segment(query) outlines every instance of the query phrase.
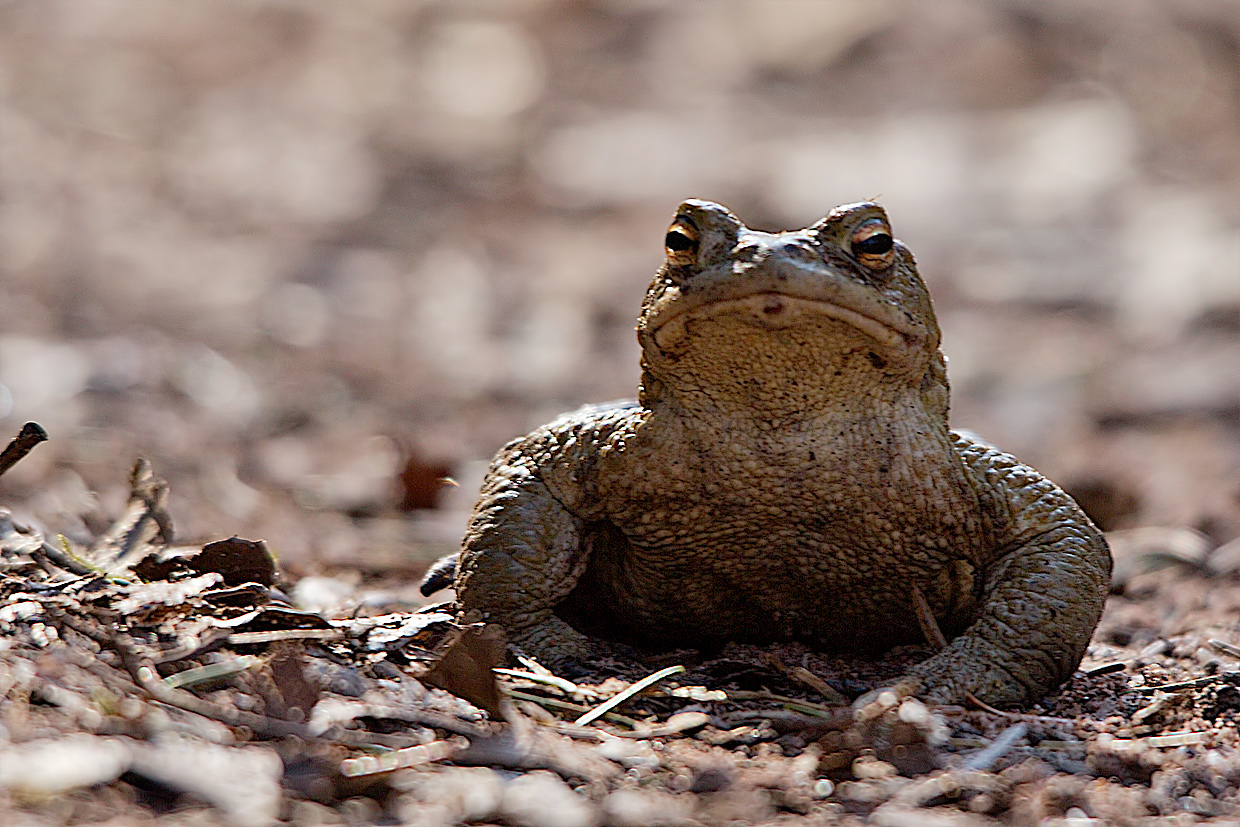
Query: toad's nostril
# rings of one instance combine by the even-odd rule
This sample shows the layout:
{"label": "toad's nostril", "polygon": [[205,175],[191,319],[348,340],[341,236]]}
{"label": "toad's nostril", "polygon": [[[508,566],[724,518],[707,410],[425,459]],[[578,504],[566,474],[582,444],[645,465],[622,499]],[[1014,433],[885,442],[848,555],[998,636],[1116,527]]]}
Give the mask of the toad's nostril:
{"label": "toad's nostril", "polygon": [[763,307],[763,313],[770,315],[777,315],[783,312],[784,308],[784,303],[780,297],[776,296],[768,296]]}
{"label": "toad's nostril", "polygon": [[817,264],[821,259],[820,251],[804,237],[791,236],[781,238],[771,245],[769,255],[774,258],[793,263],[811,265]]}

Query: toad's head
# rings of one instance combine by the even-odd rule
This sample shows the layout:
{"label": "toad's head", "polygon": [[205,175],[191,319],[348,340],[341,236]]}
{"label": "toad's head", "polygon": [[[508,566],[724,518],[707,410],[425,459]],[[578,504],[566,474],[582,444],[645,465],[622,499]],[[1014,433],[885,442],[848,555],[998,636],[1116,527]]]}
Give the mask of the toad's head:
{"label": "toad's head", "polygon": [[643,403],[668,394],[691,406],[762,411],[780,419],[877,398],[912,395],[946,415],[947,396],[944,360],[939,352],[940,333],[929,295],[909,250],[894,237],[884,208],[870,202],[839,206],[814,225],[802,230],[774,233],[751,230],[721,204],[691,199],[679,207],[665,237],[666,260],[647,291],[636,330],[643,354]]}

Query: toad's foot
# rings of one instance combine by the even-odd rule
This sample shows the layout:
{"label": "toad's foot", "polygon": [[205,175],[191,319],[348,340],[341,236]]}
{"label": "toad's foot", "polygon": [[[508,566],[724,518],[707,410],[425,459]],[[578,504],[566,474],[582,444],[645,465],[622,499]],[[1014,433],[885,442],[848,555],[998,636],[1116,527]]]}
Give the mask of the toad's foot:
{"label": "toad's foot", "polygon": [[914,694],[926,701],[948,704],[960,704],[972,698],[995,707],[1019,707],[1034,702],[1055,684],[1039,675],[1032,678],[1019,669],[1020,664],[1013,664],[1006,651],[986,652],[986,641],[972,640],[968,651],[949,650],[934,656],[912,668],[902,682],[916,686]]}
{"label": "toad's foot", "polygon": [[625,644],[607,641],[582,633],[554,614],[537,625],[511,634],[511,643],[516,651],[533,659],[557,675],[573,679],[602,670],[613,671],[617,664],[637,666],[642,661],[642,652]]}

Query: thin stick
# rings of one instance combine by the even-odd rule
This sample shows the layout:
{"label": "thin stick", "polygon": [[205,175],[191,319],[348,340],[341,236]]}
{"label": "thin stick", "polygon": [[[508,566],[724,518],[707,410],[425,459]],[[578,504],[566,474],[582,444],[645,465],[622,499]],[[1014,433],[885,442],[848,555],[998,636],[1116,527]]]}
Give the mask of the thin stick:
{"label": "thin stick", "polygon": [[1240,648],[1235,645],[1219,639],[1208,639],[1208,645],[1223,654],[1236,658],[1240,658]]}
{"label": "thin stick", "polygon": [[247,727],[258,735],[269,737],[283,737],[293,735],[310,741],[314,737],[308,727],[297,723],[212,703],[186,691],[170,687],[158,674],[153,665],[139,654],[136,649],[123,640],[121,632],[109,633],[71,616],[66,612],[45,603],[44,607],[49,618],[74,630],[115,652],[138,687],[154,700],[234,727]]}
{"label": "thin stick", "polygon": [[172,689],[183,689],[216,680],[246,671],[261,663],[261,659],[248,655],[233,658],[220,662],[187,669],[169,676],[163,679],[165,684]]}
{"label": "thin stick", "polygon": [[38,424],[34,422],[27,422],[16,437],[10,442],[0,454],[0,475],[3,474],[24,457],[38,444],[49,439],[46,431]]}
{"label": "thin stick", "polygon": [[964,698],[983,711],[1006,718],[1014,718],[1018,717],[1019,713],[1011,713],[1000,710],[982,701],[970,692],[966,692]]}
{"label": "thin stick", "polygon": [[627,688],[583,715],[573,723],[577,725],[583,726],[595,720],[643,690],[657,682],[675,674],[684,673],[687,669],[682,665],[675,665],[660,670],[634,683]]}
{"label": "thin stick", "polygon": [[293,629],[237,633],[227,635],[227,644],[232,645],[248,645],[281,641],[298,640],[337,640],[343,637],[343,630],[334,629]]}
{"label": "thin stick", "polygon": [[1123,689],[1123,694],[1144,692],[1154,690],[1169,692],[1192,688],[1197,688],[1217,683],[1235,683],[1234,676],[1240,673],[1230,672],[1217,674],[1175,683],[1160,685],[1147,685]]}
{"label": "thin stick", "polygon": [[80,575],[97,574],[101,573],[98,569],[93,567],[85,560],[74,553],[67,538],[62,534],[58,534],[56,543],[45,540],[40,548],[41,553],[45,555],[53,564],[74,574]]}
{"label": "thin stick", "polygon": [[[515,699],[533,703],[548,709],[560,710],[581,713],[590,711],[590,707],[583,705],[546,697],[509,688],[505,688],[506,693]],[[634,729],[641,725],[639,721],[613,712],[608,712],[603,717],[608,720]]]}
{"label": "thin stick", "polygon": [[497,674],[515,678],[523,679],[555,687],[569,694],[575,694],[581,690],[578,685],[566,679],[551,674],[545,675],[500,667],[495,667],[492,671]]}
{"label": "thin stick", "polygon": [[802,702],[786,702],[782,705],[788,710],[813,717],[828,720],[836,720],[840,717],[837,711],[841,709],[848,709],[848,707],[837,706],[824,711],[816,705],[807,704]]}
{"label": "thin stick", "polygon": [[[1060,726],[1076,726],[1078,720],[1066,718],[1000,710],[980,700],[973,693],[965,692],[965,699],[982,711],[1005,719],[1048,724]],[[1167,687],[1147,687],[1146,688],[1164,689]]]}
{"label": "thin stick", "polygon": [[1026,735],[1028,728],[1024,722],[1018,722],[1005,730],[988,746],[965,761],[962,769],[989,772],[1007,752],[1015,746],[1016,742]]}
{"label": "thin stick", "polygon": [[728,690],[727,695],[729,700],[764,700],[779,703],[783,705],[794,704],[804,708],[813,710],[812,714],[821,717],[831,716],[840,707],[830,707],[791,697],[771,692],[767,690]]}
{"label": "thin stick", "polygon": [[911,591],[916,616],[926,641],[938,651],[947,648],[948,642],[938,625],[929,605],[921,591],[917,586],[913,584]]}
{"label": "thin stick", "polygon": [[826,683],[823,679],[804,667],[798,666],[791,667],[784,663],[781,658],[772,652],[765,652],[764,657],[765,662],[790,679],[814,691],[833,705],[847,706],[849,703],[847,698]]}
{"label": "thin stick", "polygon": [[468,742],[459,737],[454,739],[436,741],[423,745],[418,745],[392,751],[378,755],[367,755],[344,760],[340,765],[341,774],[347,777],[357,777],[389,772],[452,758],[468,747]]}

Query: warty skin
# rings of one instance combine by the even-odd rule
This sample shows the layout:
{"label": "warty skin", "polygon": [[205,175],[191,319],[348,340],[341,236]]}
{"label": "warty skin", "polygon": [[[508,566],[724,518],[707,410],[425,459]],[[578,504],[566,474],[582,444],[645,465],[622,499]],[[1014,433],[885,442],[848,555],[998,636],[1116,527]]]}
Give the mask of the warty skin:
{"label": "warty skin", "polygon": [[[871,203],[841,206],[807,230],[779,233],[751,231],[721,205],[695,200],[681,204],[667,237],[667,259],[647,291],[637,326],[643,372],[637,403],[582,408],[504,446],[490,468],[465,535],[453,582],[461,617],[502,624],[515,646],[555,670],[571,670],[606,656],[680,647],[714,648],[727,641],[762,643],[795,639],[819,650],[876,652],[943,633],[949,645],[910,669],[902,687],[932,701],[959,702],[968,694],[996,706],[1030,704],[1064,681],[1078,665],[1107,598],[1111,559],[1101,534],[1066,493],[1015,458],[949,428],[946,362],[930,297],[907,247],[894,240],[883,208]],[[935,618],[918,617],[919,600]]]}

